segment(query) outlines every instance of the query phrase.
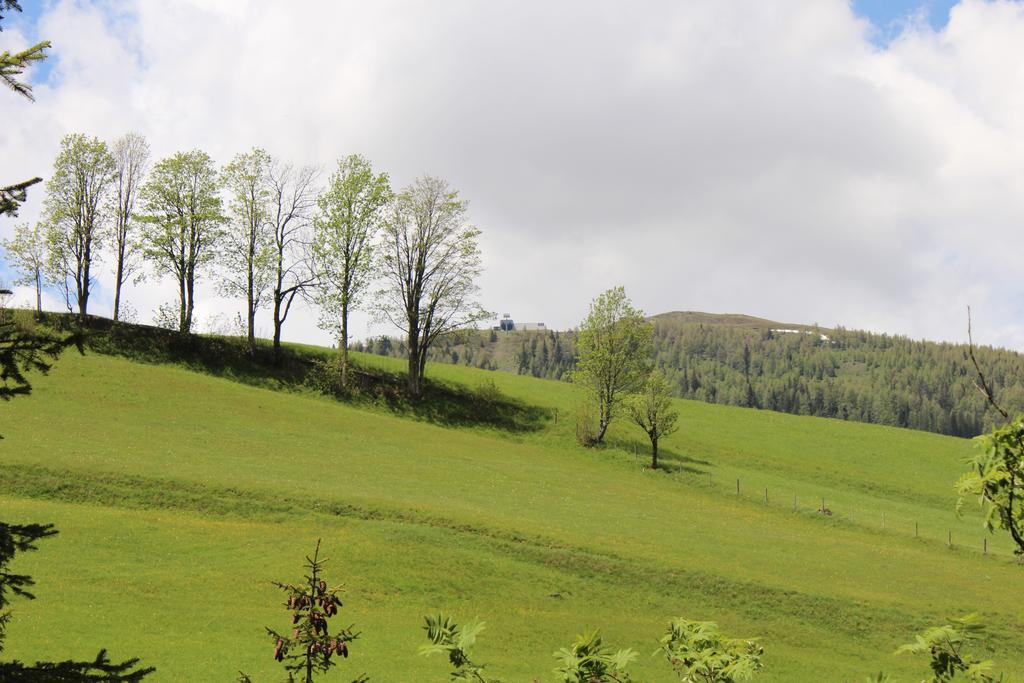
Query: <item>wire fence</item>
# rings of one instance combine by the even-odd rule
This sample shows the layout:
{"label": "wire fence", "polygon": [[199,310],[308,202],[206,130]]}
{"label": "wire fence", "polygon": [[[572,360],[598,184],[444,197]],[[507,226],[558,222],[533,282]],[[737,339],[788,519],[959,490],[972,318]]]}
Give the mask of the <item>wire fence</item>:
{"label": "wire fence", "polygon": [[979,519],[977,531],[973,533],[962,525],[940,525],[931,520],[922,521],[917,518],[889,510],[831,502],[827,496],[819,495],[814,497],[764,486],[752,486],[743,482],[739,477],[725,481],[715,478],[708,472],[704,481],[709,488],[721,491],[738,499],[776,508],[788,508],[792,513],[815,514],[863,528],[872,528],[888,534],[932,542],[941,542],[949,548],[975,552],[982,555],[1006,558],[1015,556],[1013,545],[1004,540],[986,533],[982,528]]}

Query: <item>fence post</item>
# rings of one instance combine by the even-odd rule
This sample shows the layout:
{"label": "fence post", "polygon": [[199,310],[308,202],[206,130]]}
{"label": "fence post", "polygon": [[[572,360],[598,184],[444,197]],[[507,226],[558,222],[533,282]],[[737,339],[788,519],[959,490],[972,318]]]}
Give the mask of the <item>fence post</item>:
{"label": "fence post", "polygon": [[794,494],[793,499],[793,511],[796,512],[797,508],[797,498],[796,494]]}
{"label": "fence post", "polygon": [[951,547],[952,543],[951,542],[951,530],[948,530],[947,546],[950,547]]}
{"label": "fence post", "polygon": [[987,555],[987,538],[983,538],[983,554]]}
{"label": "fence post", "polygon": [[767,505],[769,501],[768,494],[768,489],[766,486],[765,491],[765,504]]}
{"label": "fence post", "polygon": [[736,495],[739,496],[740,494],[740,480],[741,479],[737,478],[736,483]]}
{"label": "fence post", "polygon": [[915,538],[919,538],[919,524],[916,520],[915,523]]}

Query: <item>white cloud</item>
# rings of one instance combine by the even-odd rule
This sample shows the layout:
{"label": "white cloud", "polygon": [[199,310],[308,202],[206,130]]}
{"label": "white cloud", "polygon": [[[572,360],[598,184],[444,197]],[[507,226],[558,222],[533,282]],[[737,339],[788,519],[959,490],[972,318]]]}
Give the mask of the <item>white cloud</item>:
{"label": "white cloud", "polygon": [[[870,42],[872,28],[841,0],[651,2],[329,2],[293,4],[239,0],[82,4],[63,1],[44,16],[38,29],[55,45],[52,85],[38,87],[36,104],[0,97],[0,116],[16,125],[0,133],[4,167],[45,174],[62,134],[76,130],[111,138],[130,128],[146,133],[157,156],[200,146],[221,161],[256,144],[295,161],[328,165],[344,153],[365,153],[402,185],[424,171],[445,176],[471,200],[471,215],[484,231],[484,302],[489,308],[562,328],[575,324],[596,292],[620,282],[647,312],[684,309],[750,313],[793,322],[818,322],[944,339],[963,339],[966,303],[974,305],[978,337],[1024,349],[1024,282],[1016,262],[1024,244],[1024,91],[1024,7],[1020,2],[963,0],[941,32],[912,20],[884,50]],[[173,287],[147,284],[128,293],[142,317],[174,296]],[[311,312],[301,311],[287,337],[324,342]],[[208,286],[199,297],[200,316],[241,308],[239,303],[220,301]],[[30,219],[38,209],[38,190],[22,216]],[[108,305],[109,291],[101,291],[97,310]]]}

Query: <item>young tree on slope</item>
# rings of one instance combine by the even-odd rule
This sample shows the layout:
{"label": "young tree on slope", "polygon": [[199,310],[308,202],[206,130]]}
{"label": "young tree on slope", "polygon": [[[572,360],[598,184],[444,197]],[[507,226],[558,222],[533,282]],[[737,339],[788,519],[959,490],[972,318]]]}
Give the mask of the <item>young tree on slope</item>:
{"label": "young tree on slope", "polygon": [[69,312],[76,307],[81,323],[86,320],[89,299],[94,282],[93,267],[106,236],[103,221],[103,206],[113,179],[115,162],[104,142],[81,134],[70,134],[61,140],[61,150],[54,163],[54,175],[47,181],[44,209],[44,222],[47,227],[47,241],[49,256],[48,279],[62,288]]}
{"label": "young tree on slope", "polygon": [[315,286],[317,279],[311,263],[310,238],[307,234],[316,200],[317,168],[310,166],[297,167],[276,160],[271,163],[268,180],[270,188],[270,220],[273,233],[273,282],[272,305],[274,332],[273,345],[275,363],[279,362],[281,354],[281,332],[296,295],[304,295]]}
{"label": "young tree on slope", "polygon": [[375,173],[369,161],[360,155],[351,155],[338,162],[336,172],[330,176],[328,188],[317,200],[319,213],[314,222],[313,258],[320,283],[314,298],[320,309],[320,328],[338,334],[342,385],[348,385],[348,321],[350,312],[361,304],[373,276],[373,242],[380,229],[386,207],[391,198],[390,182],[386,173]]}
{"label": "young tree on slope", "polygon": [[475,299],[479,289],[475,282],[482,269],[478,240],[480,231],[468,223],[466,217],[468,201],[458,199],[458,192],[440,178],[424,176],[402,191],[391,204],[383,228],[381,268],[385,286],[378,294],[377,304],[379,316],[405,332],[408,355],[408,392],[415,398],[422,396],[422,381],[428,350],[440,335],[475,323],[491,316]]}
{"label": "young tree on slope", "polygon": [[269,176],[272,159],[263,149],[255,148],[250,152],[236,155],[221,173],[223,187],[227,191],[229,219],[218,249],[223,268],[221,291],[225,296],[245,298],[246,304],[247,339],[250,353],[255,352],[255,318],[257,310],[267,302],[266,297],[273,281],[273,236],[269,215],[272,192]]}
{"label": "young tree on slope", "polygon": [[114,162],[113,190],[111,195],[114,220],[113,243],[115,255],[115,286],[113,318],[116,322],[120,317],[122,287],[141,265],[141,247],[135,228],[135,206],[150,155],[149,145],[141,134],[130,132],[114,141],[111,150]]}
{"label": "young tree on slope", "polygon": [[146,258],[151,261],[156,271],[173,276],[179,285],[179,332],[189,333],[192,327],[195,299],[195,285],[203,270],[215,257],[214,247],[220,236],[223,219],[216,171],[209,155],[199,149],[188,152],[180,152],[157,163],[140,194],[146,214],[143,219]]}
{"label": "young tree on slope", "polygon": [[615,416],[621,396],[636,391],[642,384],[650,369],[652,345],[652,328],[640,310],[634,309],[623,287],[619,286],[602,293],[591,304],[589,313],[580,326],[576,346],[578,358],[572,381],[583,387],[596,407],[598,423],[594,443],[601,443],[609,425]]}
{"label": "young tree on slope", "polygon": [[[316,675],[326,673],[340,664],[339,658],[348,658],[350,644],[360,636],[350,627],[336,629],[332,635],[329,620],[338,615],[342,604],[340,586],[331,587],[323,577],[323,571],[327,560],[320,557],[320,541],[318,540],[314,554],[305,558],[307,572],[300,583],[273,583],[287,595],[284,605],[290,613],[291,632],[266,628],[267,633],[274,642],[274,659],[282,664],[288,673],[288,682],[313,683]],[[252,678],[241,672],[240,683],[252,683]],[[352,683],[364,683],[369,679],[361,674]]]}
{"label": "young tree on slope", "polygon": [[40,319],[42,314],[41,301],[41,296],[43,281],[43,276],[48,260],[45,238],[45,231],[39,222],[31,225],[24,223],[16,226],[13,238],[2,242],[3,247],[7,254],[8,263],[21,277],[14,282],[19,285],[29,285],[34,286],[36,295],[36,318]]}
{"label": "young tree on slope", "polygon": [[660,439],[675,432],[677,428],[678,412],[673,406],[668,384],[662,372],[656,368],[649,375],[639,393],[630,397],[627,405],[630,417],[649,437],[652,449],[651,468],[658,469],[658,447]]}

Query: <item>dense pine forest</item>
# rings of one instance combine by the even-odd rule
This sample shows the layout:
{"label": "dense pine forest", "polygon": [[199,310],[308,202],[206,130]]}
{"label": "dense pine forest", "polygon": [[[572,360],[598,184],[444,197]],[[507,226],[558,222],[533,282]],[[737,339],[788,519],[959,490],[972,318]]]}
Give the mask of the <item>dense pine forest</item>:
{"label": "dense pine forest", "polygon": [[[991,427],[991,416],[974,384],[975,376],[966,345],[912,340],[906,337],[834,328],[786,324],[745,316],[677,312],[654,316],[654,358],[677,396],[709,402],[896,426],[966,437],[978,435]],[[553,331],[510,331],[489,330],[450,334],[431,349],[430,360],[568,381],[574,364],[574,333]],[[1015,412],[1024,410],[1024,357],[1012,351],[981,346],[976,353],[1001,402]],[[356,348],[384,356],[405,356],[404,342],[391,338],[375,338]]]}

